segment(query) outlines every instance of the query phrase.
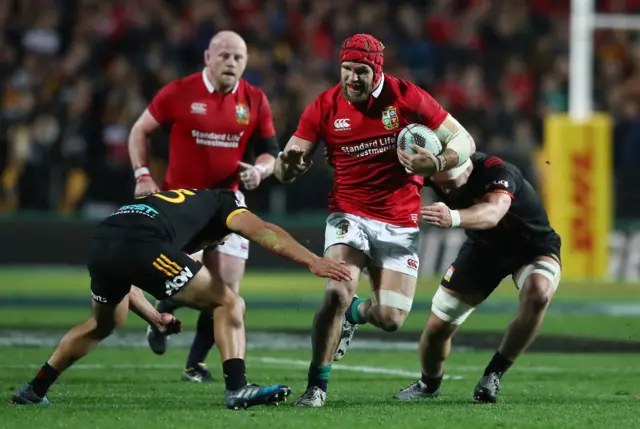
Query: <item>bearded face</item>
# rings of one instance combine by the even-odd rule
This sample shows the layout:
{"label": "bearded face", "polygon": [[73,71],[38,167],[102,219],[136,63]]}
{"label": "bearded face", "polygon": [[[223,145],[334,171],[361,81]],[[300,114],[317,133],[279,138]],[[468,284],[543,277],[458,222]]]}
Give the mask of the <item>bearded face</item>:
{"label": "bearded face", "polygon": [[365,64],[346,61],[341,63],[341,86],[343,95],[346,100],[352,103],[359,103],[367,101],[374,89],[374,73],[372,68]]}

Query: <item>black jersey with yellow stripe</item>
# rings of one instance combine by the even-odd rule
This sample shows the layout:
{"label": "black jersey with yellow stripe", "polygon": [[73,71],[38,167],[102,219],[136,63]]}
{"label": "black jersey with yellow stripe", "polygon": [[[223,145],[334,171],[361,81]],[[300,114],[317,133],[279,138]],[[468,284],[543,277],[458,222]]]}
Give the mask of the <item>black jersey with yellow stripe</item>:
{"label": "black jersey with yellow stripe", "polygon": [[234,193],[229,190],[207,189],[202,190],[190,189],[176,189],[151,194],[136,199],[132,203],[122,206],[102,222],[98,231],[99,235],[119,236],[124,237],[129,236],[133,239],[143,239],[149,237],[165,239],[186,253],[193,253],[211,244],[221,241],[232,232],[228,227],[229,220],[235,215],[247,210],[243,203],[236,198]]}

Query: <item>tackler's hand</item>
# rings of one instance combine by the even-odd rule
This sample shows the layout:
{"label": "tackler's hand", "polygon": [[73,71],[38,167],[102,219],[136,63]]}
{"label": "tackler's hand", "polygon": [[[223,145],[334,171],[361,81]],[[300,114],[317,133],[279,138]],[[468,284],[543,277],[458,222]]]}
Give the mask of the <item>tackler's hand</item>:
{"label": "tackler's hand", "polygon": [[452,217],[450,208],[446,204],[439,202],[423,207],[420,212],[422,220],[428,224],[436,226],[442,228],[448,228],[452,227]]}
{"label": "tackler's hand", "polygon": [[344,261],[337,261],[322,257],[318,257],[309,265],[309,269],[314,275],[325,278],[329,278],[338,281],[351,281],[351,274],[349,269],[345,265]]}
{"label": "tackler's hand", "polygon": [[146,176],[138,179],[135,188],[134,195],[136,198],[143,197],[150,194],[155,193],[160,191],[160,188],[150,176]]}

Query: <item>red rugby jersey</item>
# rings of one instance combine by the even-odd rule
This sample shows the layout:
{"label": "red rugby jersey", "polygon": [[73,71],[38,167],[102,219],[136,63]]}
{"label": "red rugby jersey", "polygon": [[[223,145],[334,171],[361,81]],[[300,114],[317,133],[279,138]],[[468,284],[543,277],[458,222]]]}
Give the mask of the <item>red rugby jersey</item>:
{"label": "red rugby jersey", "polygon": [[410,123],[420,123],[432,129],[439,128],[448,113],[425,91],[410,82],[384,74],[382,84],[375,90],[367,106],[357,106],[350,103],[343,97],[340,84],[320,94],[305,110],[293,135],[312,142],[325,141],[330,161],[335,164],[335,182],[329,197],[329,211],[353,214],[400,226],[417,226],[421,200],[419,191],[425,181],[421,176],[407,174],[396,155],[397,137],[400,130]]}
{"label": "red rugby jersey", "polygon": [[172,123],[169,147],[169,163],[165,178],[164,189],[173,189],[187,187],[200,189],[205,188],[230,188],[234,190],[238,189],[239,175],[238,162],[242,160],[248,142],[251,138],[266,139],[273,137],[275,133],[270,105],[264,93],[259,89],[240,79],[232,91],[226,95],[216,91],[203,71],[171,82],[161,89],[148,106],[149,113],[161,124]]}

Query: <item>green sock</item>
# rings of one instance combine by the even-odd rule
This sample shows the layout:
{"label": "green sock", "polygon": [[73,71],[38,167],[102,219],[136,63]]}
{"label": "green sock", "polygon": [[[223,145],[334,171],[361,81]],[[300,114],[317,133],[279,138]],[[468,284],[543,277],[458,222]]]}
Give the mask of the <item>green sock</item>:
{"label": "green sock", "polygon": [[354,324],[365,324],[366,322],[361,317],[358,312],[358,306],[367,299],[359,298],[354,298],[350,306],[350,307],[346,313],[346,318],[349,323]]}
{"label": "green sock", "polygon": [[318,387],[325,392],[327,391],[328,383],[329,376],[331,371],[331,364],[323,366],[317,366],[312,363],[309,367],[308,378],[308,387]]}

